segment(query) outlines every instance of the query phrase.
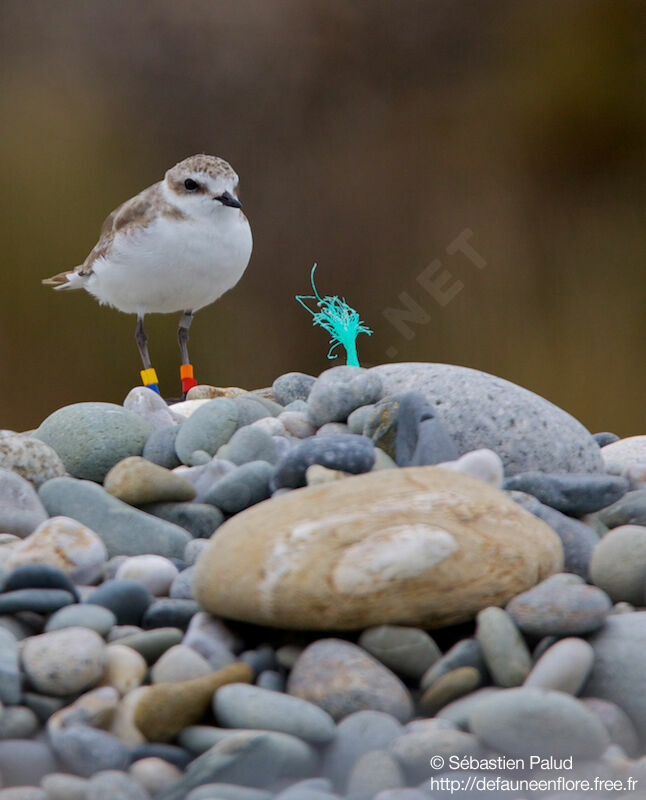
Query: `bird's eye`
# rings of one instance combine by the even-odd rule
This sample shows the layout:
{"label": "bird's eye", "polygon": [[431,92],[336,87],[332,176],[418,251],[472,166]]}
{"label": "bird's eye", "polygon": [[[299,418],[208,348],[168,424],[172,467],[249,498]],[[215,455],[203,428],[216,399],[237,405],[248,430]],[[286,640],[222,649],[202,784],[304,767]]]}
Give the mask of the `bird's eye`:
{"label": "bird's eye", "polygon": [[194,180],[190,178],[189,178],[184,181],[185,190],[190,191],[195,191],[198,187],[198,183]]}

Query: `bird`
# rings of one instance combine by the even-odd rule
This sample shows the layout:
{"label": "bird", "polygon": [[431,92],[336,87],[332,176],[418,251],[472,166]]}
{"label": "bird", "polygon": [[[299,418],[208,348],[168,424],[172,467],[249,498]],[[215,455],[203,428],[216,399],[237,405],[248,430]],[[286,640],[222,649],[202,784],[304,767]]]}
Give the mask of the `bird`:
{"label": "bird", "polygon": [[239,177],[229,163],[220,157],[203,154],[197,154],[184,159],[166,171],[164,178],[123,203],[110,213],[102,225],[98,241],[82,264],[41,281],[57,290],[85,289],[101,303],[137,316],[135,338],[143,366],[141,373],[142,383],[159,394],[159,381],[150,359],[144,325],[145,314],[182,312],[177,330],[181,361],[180,372],[183,399],[196,382],[188,351],[189,331],[195,312],[211,304],[238,283],[248,265],[253,247],[251,228],[242,208],[238,192]]}

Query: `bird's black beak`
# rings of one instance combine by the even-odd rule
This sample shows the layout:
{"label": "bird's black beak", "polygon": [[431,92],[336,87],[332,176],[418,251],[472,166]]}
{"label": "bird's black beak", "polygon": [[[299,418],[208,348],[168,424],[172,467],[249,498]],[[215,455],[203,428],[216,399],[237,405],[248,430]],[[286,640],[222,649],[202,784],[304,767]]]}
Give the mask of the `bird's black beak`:
{"label": "bird's black beak", "polygon": [[228,192],[224,192],[224,193],[216,197],[215,199],[220,201],[224,205],[230,207],[239,209],[242,208],[240,201]]}

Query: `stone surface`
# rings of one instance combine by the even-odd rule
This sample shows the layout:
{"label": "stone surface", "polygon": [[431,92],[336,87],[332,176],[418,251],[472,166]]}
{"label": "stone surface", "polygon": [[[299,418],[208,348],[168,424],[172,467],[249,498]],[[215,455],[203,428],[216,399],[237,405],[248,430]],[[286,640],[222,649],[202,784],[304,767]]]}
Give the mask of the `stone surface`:
{"label": "stone surface", "polygon": [[88,402],[69,405],[59,409],[44,420],[34,435],[54,449],[61,459],[67,471],[74,477],[101,482],[112,466],[128,456],[140,455],[147,439],[153,429],[150,423],[131,411],[110,403]]}
{"label": "stone surface", "polygon": [[95,775],[89,780],[86,792],[86,800],[150,800],[150,795],[132,778],[118,770],[107,770]]}
{"label": "stone surface", "polygon": [[15,739],[29,739],[36,733],[39,727],[39,721],[34,712],[26,706],[14,705],[3,708],[0,718],[0,740]]}
{"label": "stone surface", "polygon": [[497,488],[501,488],[503,484],[504,472],[502,461],[498,455],[489,449],[484,448],[467,453],[453,461],[440,463],[436,466],[446,469],[467,473]]}
{"label": "stone surface", "polygon": [[316,704],[337,720],[357,711],[366,710],[384,711],[400,721],[407,721],[412,715],[413,710],[410,696],[405,686],[395,675],[357,646],[339,639],[320,639],[307,647],[299,657],[288,678],[288,693]]}
{"label": "stone surface", "polygon": [[48,800],[86,800],[87,779],[63,773],[53,773],[43,778],[41,782],[41,787],[46,793]]}
{"label": "stone surface", "polygon": [[587,679],[594,661],[594,652],[589,643],[579,638],[572,637],[559,640],[542,655],[535,664],[523,684],[527,687],[550,689],[574,695],[578,694]]}
{"label": "stone surface", "polygon": [[587,697],[582,699],[582,703],[595,714],[605,727],[612,742],[622,748],[628,756],[633,757],[639,751],[639,739],[634,726],[627,714],[617,704],[598,698]]}
{"label": "stone surface", "polygon": [[272,385],[273,393],[277,402],[285,407],[296,400],[301,400],[306,401],[315,382],[316,378],[307,374],[296,372],[290,372],[282,375],[276,378]]}
{"label": "stone surface", "polygon": [[175,444],[177,456],[182,463],[187,463],[192,453],[197,450],[202,450],[213,456],[217,452],[218,448],[227,442],[235,430],[238,423],[238,410],[234,401],[223,397],[218,397],[203,404],[183,423],[177,436]]}
{"label": "stone surface", "polygon": [[19,660],[19,648],[17,639],[12,632],[0,626],[0,703],[5,703],[11,705],[16,704],[20,701],[22,694],[22,677]]}
{"label": "stone surface", "polygon": [[57,478],[43,484],[40,490],[40,496],[49,514],[68,516],[81,522],[99,535],[107,548],[108,556],[123,555],[155,554],[170,557],[181,557],[185,546],[190,538],[188,533],[182,528],[133,508],[110,495],[94,483],[67,478]]}
{"label": "stone surface", "polygon": [[221,687],[214,695],[213,708],[217,723],[225,727],[274,730],[287,733],[314,744],[325,744],[333,738],[335,729],[334,721],[329,714],[316,705],[300,698],[240,683]]}
{"label": "stone surface", "polygon": [[21,537],[25,537],[32,533],[39,525],[47,519],[48,514],[31,483],[16,473],[0,468],[0,531]]}
{"label": "stone surface", "polygon": [[520,686],[529,673],[532,665],[531,656],[526,644],[511,616],[501,608],[490,607],[478,612],[476,637],[480,645],[484,661],[495,684],[504,687]]}
{"label": "stone surface", "polygon": [[309,437],[302,440],[288,451],[277,463],[271,484],[273,490],[284,487],[293,488],[305,486],[307,468],[314,464],[354,474],[369,472],[375,461],[373,444],[367,437],[350,434],[333,434],[323,437]]}
{"label": "stone surface", "polygon": [[604,535],[593,551],[590,566],[590,579],[597,586],[606,592],[613,602],[625,601],[638,606],[644,605],[646,598],[646,526],[636,525],[623,525],[613,529]]}
{"label": "stone surface", "polygon": [[100,577],[107,557],[106,547],[99,536],[81,523],[68,517],[56,516],[44,521],[27,537],[13,548],[6,565],[11,569],[28,564],[47,564],[59,568],[69,575],[71,580],[80,584],[90,584]]}
{"label": "stone surface", "polygon": [[608,745],[609,739],[607,732],[596,716],[579,701],[564,693],[541,689],[520,687],[500,692],[483,701],[472,714],[469,727],[482,743],[497,751],[518,757],[535,756],[573,757],[574,761],[598,758]]}
{"label": "stone surface", "polygon": [[367,800],[371,800],[377,792],[388,789],[405,787],[405,780],[398,762],[386,751],[375,750],[367,753],[360,757],[353,767],[348,779],[347,791],[350,796]]}
{"label": "stone surface", "polygon": [[36,589],[56,589],[65,591],[72,595],[76,602],[79,598],[76,587],[69,577],[60,568],[47,564],[26,564],[14,568],[7,576],[4,585],[4,596],[17,590]]}
{"label": "stone surface", "polygon": [[594,651],[595,660],[590,676],[582,691],[582,695],[598,698],[616,703],[629,717],[634,724],[641,742],[646,741],[646,695],[642,689],[644,676],[646,669],[646,611],[609,616],[603,628],[589,639]]}
{"label": "stone surface", "polygon": [[104,488],[107,492],[130,505],[139,506],[152,503],[192,501],[196,495],[195,487],[179,475],[139,456],[131,456],[117,463],[106,475],[104,481]]}
{"label": "stone surface", "polygon": [[22,434],[0,436],[0,469],[13,471],[27,480],[36,488],[48,479],[65,475],[65,467],[56,452],[46,444],[38,439]]}
{"label": "stone surface", "polygon": [[203,677],[181,682],[160,684],[145,688],[135,708],[134,717],[135,724],[147,739],[159,742],[171,741],[182,729],[199,721],[209,706],[214,691],[225,684],[252,680],[252,672],[247,664],[236,663]]}
{"label": "stone surface", "polygon": [[430,628],[468,620],[484,606],[503,603],[561,567],[562,549],[556,534],[495,489],[470,476],[433,467],[422,467],[397,470],[387,470],[303,489],[273,498],[225,522],[197,562],[193,594],[203,608],[214,615],[288,628],[311,628],[313,618],[318,630],[353,629],[388,623]]}
{"label": "stone surface", "polygon": [[21,786],[32,786],[39,783],[44,776],[57,770],[57,764],[50,748],[46,743],[24,739],[13,739],[11,740],[0,741],[0,771],[4,787]]}
{"label": "stone surface", "polygon": [[156,555],[141,555],[128,558],[118,567],[115,577],[116,580],[133,580],[142,583],[153,596],[167,596],[172,582],[179,575],[179,570],[169,559]]}
{"label": "stone surface", "polygon": [[143,449],[142,456],[149,461],[162,467],[168,469],[173,469],[181,464],[180,460],[177,456],[175,448],[176,439],[179,432],[179,425],[175,425],[155,430],[148,438]]}
{"label": "stone surface", "polygon": [[224,514],[217,508],[210,504],[193,502],[187,503],[158,503],[145,506],[142,510],[181,527],[188,531],[191,536],[198,538],[209,538],[224,520]]}
{"label": "stone surface", "polygon": [[6,591],[0,594],[0,614],[15,614],[19,612],[34,612],[38,614],[49,614],[77,601],[70,592],[59,589],[35,589],[24,589],[13,591]]}
{"label": "stone surface", "polygon": [[428,669],[422,677],[420,683],[421,690],[425,690],[436,680],[442,676],[460,667],[474,667],[480,671],[484,679],[488,676],[480,644],[476,638],[467,638],[459,641]]}
{"label": "stone surface", "polygon": [[195,566],[193,565],[182,571],[174,578],[169,591],[169,597],[176,599],[193,599],[192,590],[192,585],[195,572]]}
{"label": "stone surface", "polygon": [[469,368],[445,364],[419,363],[395,363],[374,367],[369,371],[381,379],[385,395],[414,391],[422,392],[432,406],[441,413],[443,423],[454,440],[460,454],[482,448],[492,449],[502,458],[507,476],[530,470],[598,473],[602,471],[602,462],[598,445],[586,429],[572,417],[543,398],[506,380]]}
{"label": "stone surface", "polygon": [[419,700],[418,704],[420,713],[425,716],[434,716],[440,709],[459,698],[472,692],[480,686],[482,679],[480,671],[474,667],[466,666],[457,668],[441,676],[429,686]]}
{"label": "stone surface", "polygon": [[132,580],[118,580],[114,579],[103,583],[89,594],[86,599],[87,603],[101,606],[113,612],[119,625],[133,624],[138,625],[141,621],[144,613],[152,601],[152,597],[146,586],[138,581]]}
{"label": "stone surface", "polygon": [[441,415],[427,400],[424,394],[417,392],[405,392],[399,398],[399,405],[397,415],[397,430],[395,444],[395,460],[399,467],[430,465],[457,459],[459,454],[455,442],[442,422]]}
{"label": "stone surface", "polygon": [[173,786],[182,776],[182,772],[174,765],[169,763],[161,758],[152,757],[136,760],[129,769],[129,775],[140,785],[153,796],[157,794],[163,790]]}
{"label": "stone surface", "polygon": [[522,491],[531,494],[541,502],[566,514],[577,517],[600,510],[620,499],[628,490],[628,483],[625,478],[609,475],[600,475],[557,473],[548,474],[536,471],[519,473],[505,482],[505,489]]}
{"label": "stone surface", "polygon": [[141,624],[144,629],[174,627],[186,630],[193,616],[199,611],[199,607],[195,601],[190,599],[163,598],[153,601],[144,614]]}
{"label": "stone surface", "polygon": [[428,633],[418,628],[389,625],[382,625],[364,630],[357,643],[387,667],[400,676],[412,680],[419,680],[422,676],[441,656],[441,651]]}
{"label": "stone surface", "polygon": [[322,372],[311,388],[307,399],[309,419],[317,428],[328,422],[345,421],[351,412],[363,405],[376,402],[381,396],[381,382],[377,376],[362,368],[349,366],[340,366],[331,368]]}
{"label": "stone surface", "polygon": [[234,433],[228,443],[219,448],[217,454],[219,458],[223,458],[237,465],[241,465],[253,461],[264,461],[272,464],[276,462],[278,456],[275,443],[271,435],[260,428],[251,425],[239,429]]}
{"label": "stone surface", "polygon": [[123,696],[143,684],[147,673],[147,665],[145,659],[140,654],[130,647],[117,643],[112,643],[106,647],[103,673],[100,684],[113,687]]}
{"label": "stone surface", "polygon": [[28,678],[37,691],[58,696],[78,693],[96,684],[101,679],[105,656],[105,642],[95,631],[79,627],[68,628],[31,637],[25,641],[22,650],[22,663]]}
{"label": "stone surface", "polygon": [[38,787],[34,786],[22,786],[20,787],[9,788],[0,790],[0,800],[48,800],[48,799],[44,791]]}
{"label": "stone surface", "polygon": [[124,400],[123,407],[143,418],[147,422],[156,430],[174,427],[181,423],[185,418],[181,415],[176,413],[159,394],[142,386],[137,386],[130,391]]}
{"label": "stone surface", "polygon": [[468,731],[470,717],[481,702],[495,694],[505,691],[499,687],[488,686],[476,690],[446,705],[437,712],[436,718],[439,720],[446,720],[454,726]]}
{"label": "stone surface", "polygon": [[507,604],[507,611],[523,633],[536,636],[555,635],[560,636],[586,634],[596,630],[603,625],[611,609],[611,601],[607,594],[594,586],[588,586],[577,575],[559,574],[552,576],[528,591],[517,595]]}
{"label": "stone surface", "polygon": [[180,629],[169,627],[155,630],[138,632],[130,634],[119,639],[119,643],[132,648],[141,654],[145,659],[149,665],[153,663],[165,652],[171,647],[180,643],[183,637],[183,633]]}
{"label": "stone surface", "polygon": [[617,474],[621,471],[631,467],[634,464],[646,461],[646,435],[637,435],[614,441],[601,446],[601,453],[604,463],[609,471],[611,470]]}
{"label": "stone surface", "polygon": [[235,514],[269,497],[270,490],[269,486],[274,467],[265,461],[251,461],[236,468],[216,481],[202,499],[205,503],[209,503],[229,514]]}
{"label": "stone surface", "polygon": [[646,489],[639,489],[627,493],[621,499],[599,512],[599,518],[604,525],[608,528],[614,528],[625,525],[633,525],[646,526]]}
{"label": "stone surface", "polygon": [[75,724],[68,727],[53,731],[50,735],[51,746],[63,766],[73,773],[82,777],[88,777],[103,770],[116,769],[126,769],[129,762],[129,748],[116,737],[106,731],[85,725]]}
{"label": "stone surface", "polygon": [[214,671],[205,658],[191,648],[184,645],[175,645],[162,654],[151,669],[151,683],[175,683],[202,677],[210,674]]}

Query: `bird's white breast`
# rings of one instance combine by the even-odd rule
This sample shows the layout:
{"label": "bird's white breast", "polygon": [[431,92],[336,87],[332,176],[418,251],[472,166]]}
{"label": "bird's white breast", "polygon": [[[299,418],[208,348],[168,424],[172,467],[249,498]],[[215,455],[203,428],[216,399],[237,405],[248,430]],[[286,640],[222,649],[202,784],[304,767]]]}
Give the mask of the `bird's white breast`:
{"label": "bird's white breast", "polygon": [[222,209],[212,216],[177,220],[161,216],[139,231],[126,230],[117,233],[109,252],[95,262],[85,288],[98,299],[128,313],[166,313],[188,310],[197,310],[213,302],[236,284],[246,269],[252,251],[252,238],[249,224],[242,212],[232,209]]}

